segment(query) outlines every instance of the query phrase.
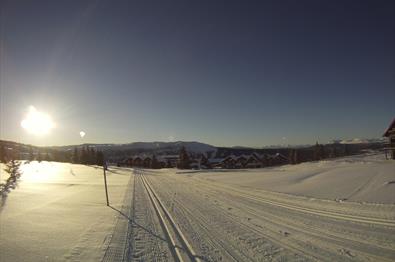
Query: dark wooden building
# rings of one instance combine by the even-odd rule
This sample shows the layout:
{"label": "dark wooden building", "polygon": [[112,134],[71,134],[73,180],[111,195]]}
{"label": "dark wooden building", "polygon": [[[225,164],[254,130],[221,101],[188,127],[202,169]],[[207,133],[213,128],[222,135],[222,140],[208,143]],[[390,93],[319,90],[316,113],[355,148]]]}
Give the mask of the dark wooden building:
{"label": "dark wooden building", "polygon": [[395,117],[392,122],[385,132],[383,136],[388,138],[389,139],[388,143],[389,141],[388,147],[386,147],[386,156],[387,158],[387,153],[389,152],[392,159],[395,159]]}
{"label": "dark wooden building", "polygon": [[141,157],[137,156],[138,157],[133,158],[133,162],[132,162],[134,167],[142,167],[143,165],[143,159]]}

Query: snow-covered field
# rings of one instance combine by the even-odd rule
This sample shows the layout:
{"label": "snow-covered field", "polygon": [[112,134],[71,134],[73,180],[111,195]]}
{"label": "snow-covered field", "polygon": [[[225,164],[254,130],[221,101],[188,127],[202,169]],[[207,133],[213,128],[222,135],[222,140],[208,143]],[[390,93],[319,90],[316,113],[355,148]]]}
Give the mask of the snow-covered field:
{"label": "snow-covered field", "polygon": [[[107,244],[111,236],[118,212],[106,206],[103,185],[103,171],[99,168],[52,162],[33,162],[22,166],[23,174],[17,188],[11,191],[2,202],[0,214],[0,261],[100,261],[103,256]],[[123,201],[124,194],[130,178],[130,171],[118,170],[113,169],[113,172],[108,172],[109,191],[111,198],[111,202],[115,208],[119,208]],[[2,169],[1,176],[5,175]]]}
{"label": "snow-covered field", "polygon": [[178,255],[185,261],[395,261],[395,163],[378,154],[366,155],[263,169],[245,170],[182,171],[174,169],[149,170],[110,168],[108,175],[111,207],[105,207],[102,170],[97,168],[78,165],[43,162],[39,164],[35,162],[24,166],[24,173],[18,187],[10,192],[0,213],[0,261],[175,261],[174,256]]}
{"label": "snow-covered field", "polygon": [[191,176],[195,176],[199,178],[231,185],[235,185],[244,187],[285,193],[332,200],[341,199],[357,202],[363,202],[395,204],[395,161],[386,160],[384,155],[372,152],[364,155],[352,156],[316,162],[308,162],[296,165],[288,165],[277,167],[258,169],[236,170],[221,170],[205,172],[197,171],[178,172]]}

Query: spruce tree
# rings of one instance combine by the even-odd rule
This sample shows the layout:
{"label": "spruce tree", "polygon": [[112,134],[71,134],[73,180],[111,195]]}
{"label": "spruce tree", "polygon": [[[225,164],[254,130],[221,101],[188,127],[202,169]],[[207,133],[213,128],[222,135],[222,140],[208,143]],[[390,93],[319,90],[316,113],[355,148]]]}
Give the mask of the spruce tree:
{"label": "spruce tree", "polygon": [[189,169],[190,167],[190,163],[189,156],[184,146],[182,146],[179,155],[179,166],[177,166],[181,169]]}
{"label": "spruce tree", "polygon": [[81,164],[87,164],[88,162],[88,146],[84,147],[82,147],[81,154]]}
{"label": "spruce tree", "polygon": [[93,165],[96,164],[96,153],[94,148],[92,147],[91,146],[89,153],[89,164]]}
{"label": "spruce tree", "polygon": [[317,141],[315,146],[314,149],[314,160],[317,161],[321,159],[321,155],[320,152],[321,154],[320,145],[318,143],[318,141]]}
{"label": "spruce tree", "polygon": [[47,161],[51,161],[51,158],[49,153],[47,150],[45,157],[45,159],[43,160]]}
{"label": "spruce tree", "polygon": [[38,153],[37,161],[40,162],[42,161],[42,154],[39,150]]}
{"label": "spruce tree", "polygon": [[293,164],[298,164],[299,163],[298,156],[298,150],[296,149],[294,149],[293,158],[292,160]]}
{"label": "spruce tree", "polygon": [[296,164],[293,162],[294,158],[294,149],[290,148],[289,151],[289,158],[288,156],[290,164]]}
{"label": "spruce tree", "polygon": [[20,177],[21,173],[19,168],[21,163],[16,161],[17,160],[12,159],[6,164],[6,168],[3,170],[9,174],[9,178],[7,180],[7,184],[16,182],[16,180]]}
{"label": "spruce tree", "polygon": [[6,146],[2,145],[0,147],[0,162],[2,163],[6,163],[7,159],[7,157],[5,147]]}
{"label": "spruce tree", "polygon": [[72,158],[72,162],[76,164],[79,163],[80,163],[80,159],[78,149],[79,148],[75,147],[73,153]]}
{"label": "spruce tree", "polygon": [[159,163],[154,153],[152,159],[151,164],[151,168],[154,169],[158,169],[159,167]]}
{"label": "spruce tree", "polygon": [[104,156],[102,152],[101,151],[97,151],[96,154],[96,165],[101,166],[103,166],[104,162]]}
{"label": "spruce tree", "polygon": [[326,157],[324,145],[321,144],[319,148],[320,154],[320,159],[325,159]]}
{"label": "spruce tree", "polygon": [[27,160],[33,161],[34,159],[34,155],[32,146],[29,146],[29,159]]}

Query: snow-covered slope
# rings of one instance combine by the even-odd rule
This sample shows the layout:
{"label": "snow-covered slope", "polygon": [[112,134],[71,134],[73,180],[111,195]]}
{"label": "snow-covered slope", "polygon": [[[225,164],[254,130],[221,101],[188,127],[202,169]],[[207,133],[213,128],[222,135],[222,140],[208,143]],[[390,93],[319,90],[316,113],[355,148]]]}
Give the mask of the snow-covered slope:
{"label": "snow-covered slope", "polygon": [[390,160],[386,160],[384,154],[367,154],[314,162],[308,162],[296,165],[289,165],[270,168],[243,170],[240,171],[228,170],[216,172],[196,172],[190,174],[192,175],[222,183],[280,192],[326,199],[341,199],[351,201],[382,203],[395,203],[395,161]]}

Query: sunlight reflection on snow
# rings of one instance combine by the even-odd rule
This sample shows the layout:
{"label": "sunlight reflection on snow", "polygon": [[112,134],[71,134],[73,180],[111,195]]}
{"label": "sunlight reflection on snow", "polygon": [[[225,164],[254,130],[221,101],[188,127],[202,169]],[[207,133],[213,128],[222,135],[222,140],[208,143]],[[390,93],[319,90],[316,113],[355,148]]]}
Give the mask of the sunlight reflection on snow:
{"label": "sunlight reflection on snow", "polygon": [[54,180],[61,170],[60,166],[50,162],[41,162],[33,161],[28,164],[25,164],[21,165],[21,169],[23,173],[22,180],[28,182],[42,182],[47,181]]}

